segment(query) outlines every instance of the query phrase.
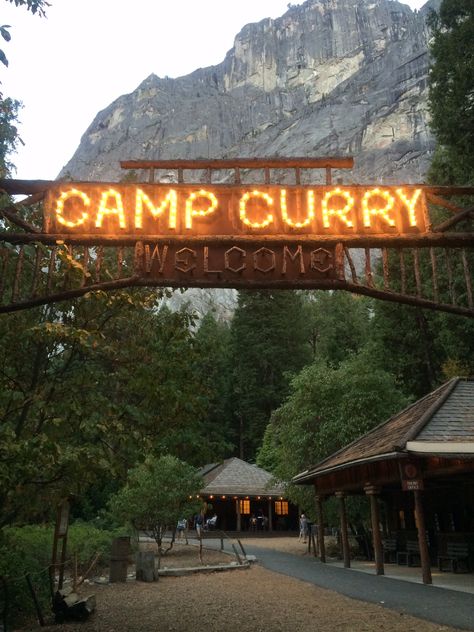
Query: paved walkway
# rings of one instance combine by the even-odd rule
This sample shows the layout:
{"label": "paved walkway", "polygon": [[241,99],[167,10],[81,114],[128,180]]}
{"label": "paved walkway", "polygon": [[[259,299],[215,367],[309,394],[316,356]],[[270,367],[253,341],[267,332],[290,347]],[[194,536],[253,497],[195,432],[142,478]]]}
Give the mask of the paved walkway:
{"label": "paved walkway", "polygon": [[[330,564],[323,564],[313,557],[292,555],[267,548],[252,546],[243,543],[247,553],[255,555],[261,565],[269,570],[296,578],[359,600],[380,604],[387,608],[412,615],[442,625],[448,625],[462,629],[474,631],[474,597],[471,593],[404,581],[385,576],[376,577],[375,575],[343,568]],[[226,540],[225,550],[232,551],[232,545]],[[205,546],[210,546],[213,540],[206,540]],[[215,541],[215,546],[219,546],[219,542]]]}

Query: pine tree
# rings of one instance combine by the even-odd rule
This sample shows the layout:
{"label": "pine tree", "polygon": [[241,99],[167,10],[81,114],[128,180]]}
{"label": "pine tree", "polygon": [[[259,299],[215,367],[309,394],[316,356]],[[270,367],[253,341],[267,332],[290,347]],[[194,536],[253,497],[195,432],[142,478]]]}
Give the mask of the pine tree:
{"label": "pine tree", "polygon": [[302,296],[294,291],[243,291],[239,293],[237,308],[231,325],[229,363],[229,390],[227,402],[233,421],[240,458],[253,459],[260,444],[272,411],[281,404],[288,391],[289,377],[292,373],[299,371],[310,358]]}
{"label": "pine tree", "polygon": [[474,182],[474,5],[472,0],[443,0],[437,13],[433,11],[430,15],[429,22],[433,32],[433,39],[431,47],[432,66],[430,72],[429,107],[432,119],[431,126],[439,144],[433,164],[431,175],[432,181],[436,176],[437,184],[466,184]]}

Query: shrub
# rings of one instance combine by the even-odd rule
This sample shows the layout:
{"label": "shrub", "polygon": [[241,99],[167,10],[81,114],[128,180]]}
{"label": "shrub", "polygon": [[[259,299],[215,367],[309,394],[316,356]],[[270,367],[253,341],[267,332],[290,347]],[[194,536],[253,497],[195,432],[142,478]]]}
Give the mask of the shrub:
{"label": "shrub", "polygon": [[[35,613],[34,605],[25,578],[26,574],[30,574],[33,585],[39,599],[43,612],[46,616],[50,611],[49,567],[51,563],[54,529],[51,525],[31,525],[20,527],[10,527],[0,530],[0,575],[6,578],[8,589],[8,598],[9,622],[13,624],[23,621]],[[100,563],[108,563],[112,539],[119,535],[123,535],[123,531],[105,531],[85,523],[75,523],[70,526],[68,533],[66,575],[72,572],[72,561],[76,555],[79,575],[87,570],[95,556],[100,552]]]}

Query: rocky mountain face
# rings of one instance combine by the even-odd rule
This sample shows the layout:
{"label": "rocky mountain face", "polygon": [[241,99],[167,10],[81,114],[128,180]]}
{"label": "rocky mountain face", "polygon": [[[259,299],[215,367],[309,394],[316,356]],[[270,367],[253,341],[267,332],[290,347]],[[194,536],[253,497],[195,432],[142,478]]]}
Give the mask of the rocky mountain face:
{"label": "rocky mountain face", "polygon": [[429,34],[426,21],[429,6],[439,4],[439,0],[431,0],[419,13],[394,0],[308,0],[297,6],[289,5],[288,11],[278,19],[267,19],[243,27],[222,63],[176,79],[160,78],[152,74],[132,93],[120,97],[97,115],[85,133],[77,150],[60,175],[85,180],[115,180],[123,175],[118,161],[131,159],[195,158],[249,156],[312,156],[353,155],[357,159],[354,171],[340,174],[344,182],[418,182],[424,178],[434,143],[428,127],[427,100],[428,43]]}

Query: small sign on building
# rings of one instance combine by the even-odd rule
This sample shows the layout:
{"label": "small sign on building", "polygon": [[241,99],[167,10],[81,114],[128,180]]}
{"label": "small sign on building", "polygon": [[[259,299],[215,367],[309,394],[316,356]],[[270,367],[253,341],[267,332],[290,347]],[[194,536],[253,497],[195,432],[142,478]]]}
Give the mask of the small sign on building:
{"label": "small sign on building", "polygon": [[424,482],[422,478],[421,471],[418,463],[411,461],[400,463],[400,471],[402,483],[402,489],[405,491],[416,491],[424,489]]}

